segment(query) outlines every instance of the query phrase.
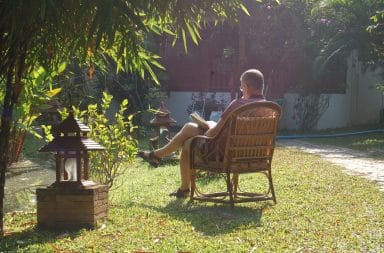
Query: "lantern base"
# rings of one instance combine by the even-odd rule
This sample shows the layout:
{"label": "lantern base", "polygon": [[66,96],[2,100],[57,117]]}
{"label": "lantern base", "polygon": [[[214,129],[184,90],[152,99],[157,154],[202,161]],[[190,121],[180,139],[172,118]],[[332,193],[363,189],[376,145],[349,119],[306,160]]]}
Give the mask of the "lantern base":
{"label": "lantern base", "polygon": [[[61,182],[45,188],[39,188],[36,190],[37,200],[37,221],[39,227],[53,229],[59,229],[96,228],[97,222],[107,217],[108,209],[108,186],[97,184],[93,182],[85,185],[74,187],[76,182]],[[69,186],[71,187],[65,187],[65,185]]]}
{"label": "lantern base", "polygon": [[63,181],[55,182],[49,186],[47,187],[52,188],[61,188],[65,189],[70,188],[83,188],[90,187],[98,185],[98,184],[92,181],[86,180],[82,180],[80,181]]}

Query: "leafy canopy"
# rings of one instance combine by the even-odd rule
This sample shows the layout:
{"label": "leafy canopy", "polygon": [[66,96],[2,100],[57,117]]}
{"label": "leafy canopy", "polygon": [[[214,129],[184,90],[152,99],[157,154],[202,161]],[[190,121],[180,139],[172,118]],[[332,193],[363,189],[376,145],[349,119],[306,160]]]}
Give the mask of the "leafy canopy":
{"label": "leafy canopy", "polygon": [[312,10],[313,18],[325,24],[321,40],[324,44],[324,49],[316,66],[322,71],[332,61],[338,57],[346,58],[353,49],[359,51],[359,59],[364,62],[369,63],[379,63],[382,59],[384,55],[383,36],[383,19],[382,10],[384,1],[380,0],[324,0],[318,2],[317,6]]}
{"label": "leafy canopy", "polygon": [[19,60],[25,60],[27,69],[32,70],[36,64],[41,64],[47,69],[55,69],[62,62],[76,56],[84,60],[89,60],[91,65],[95,60],[102,65],[104,54],[112,56],[117,63],[117,70],[137,71],[143,78],[147,72],[157,82],[152,66],[163,68],[157,61],[159,57],[147,50],[143,43],[146,35],[150,32],[171,34],[176,39],[182,38],[186,48],[186,38],[188,34],[196,44],[200,37],[199,31],[205,20],[212,20],[237,19],[239,9],[246,11],[241,0],[224,1],[220,0],[205,1],[197,0],[185,0],[181,1],[169,0],[153,0],[139,1],[117,0],[113,1],[97,0],[74,0],[62,1],[44,0],[40,1],[28,0],[0,1],[0,29],[1,33],[0,42],[0,75],[4,78],[7,68]]}

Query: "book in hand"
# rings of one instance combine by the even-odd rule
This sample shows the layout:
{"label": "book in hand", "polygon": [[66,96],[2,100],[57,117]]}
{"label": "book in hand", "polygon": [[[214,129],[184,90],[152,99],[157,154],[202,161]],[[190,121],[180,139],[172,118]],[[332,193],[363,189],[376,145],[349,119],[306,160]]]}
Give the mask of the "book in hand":
{"label": "book in hand", "polygon": [[194,112],[190,114],[191,120],[199,125],[199,127],[205,130],[208,130],[210,127],[209,123],[196,112]]}

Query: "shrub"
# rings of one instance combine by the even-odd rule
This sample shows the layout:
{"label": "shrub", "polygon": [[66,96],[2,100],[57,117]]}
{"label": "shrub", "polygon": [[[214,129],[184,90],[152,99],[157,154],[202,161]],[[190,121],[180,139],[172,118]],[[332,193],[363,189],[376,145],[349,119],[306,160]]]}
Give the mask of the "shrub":
{"label": "shrub", "polygon": [[[72,107],[75,116],[88,126],[91,130],[89,137],[105,147],[104,152],[90,152],[90,177],[97,182],[108,185],[109,188],[117,188],[120,184],[118,179],[124,172],[128,165],[133,163],[137,152],[137,141],[132,134],[137,127],[132,124],[133,115],[126,116],[126,112],[128,104],[128,99],[123,100],[118,111],[115,114],[113,119],[107,119],[106,113],[110,106],[112,100],[112,96],[104,92],[101,105],[95,104],[89,104],[86,110],[81,110],[76,107]],[[65,109],[59,113],[63,119],[67,117],[68,111]],[[46,132],[50,130],[50,127],[42,126]],[[51,136],[47,136],[48,141]]]}

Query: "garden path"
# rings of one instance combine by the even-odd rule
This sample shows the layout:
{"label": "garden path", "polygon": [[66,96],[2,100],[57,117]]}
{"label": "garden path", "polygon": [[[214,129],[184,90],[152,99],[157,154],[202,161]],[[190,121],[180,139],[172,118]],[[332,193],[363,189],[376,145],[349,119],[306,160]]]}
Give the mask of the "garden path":
{"label": "garden path", "polygon": [[317,144],[302,140],[294,139],[288,140],[280,140],[276,143],[279,145],[295,148],[305,152],[315,154],[332,163],[340,166],[344,168],[343,170],[348,174],[361,176],[370,180],[377,182],[381,191],[384,191],[384,160],[370,158],[369,153],[350,149],[341,147],[331,146],[332,145]]}
{"label": "garden path", "polygon": [[51,184],[55,181],[55,170],[47,168],[53,168],[53,160],[41,161],[33,161],[26,158],[25,160],[12,164],[6,174],[6,177],[4,207],[5,212],[8,212],[18,210],[32,210],[35,206],[35,191],[37,187],[44,187]]}

